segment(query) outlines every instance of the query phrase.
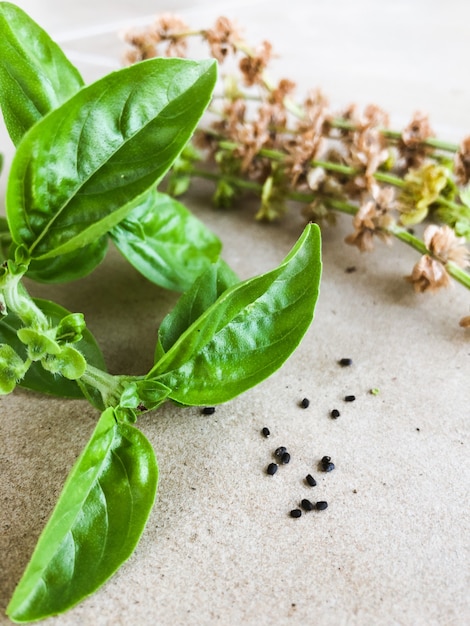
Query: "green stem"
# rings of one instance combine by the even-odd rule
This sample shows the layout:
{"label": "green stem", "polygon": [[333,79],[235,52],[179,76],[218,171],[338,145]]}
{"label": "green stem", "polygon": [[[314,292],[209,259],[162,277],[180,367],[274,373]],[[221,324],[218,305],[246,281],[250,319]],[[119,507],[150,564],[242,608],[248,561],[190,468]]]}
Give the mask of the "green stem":
{"label": "green stem", "polygon": [[215,172],[193,167],[188,173],[189,175],[210,180],[217,181],[222,179],[237,186],[238,188],[257,193],[262,192],[262,186],[261,184],[250,181],[231,175],[224,175],[222,176]]}
{"label": "green stem", "polygon": [[80,382],[81,382],[97,390],[100,394],[104,402],[105,406],[118,406],[120,397],[123,390],[122,386],[124,378],[128,379],[129,377],[116,376],[108,373],[87,363],[87,366],[85,372],[80,378]]}
{"label": "green stem", "polygon": [[405,243],[413,248],[421,254],[426,254],[430,255],[430,253],[423,241],[418,238],[407,230],[401,227],[396,225],[389,227],[388,231],[401,241]]}
{"label": "green stem", "polygon": [[0,288],[0,292],[3,296],[6,309],[15,313],[25,326],[33,328],[36,330],[45,330],[49,329],[49,322],[47,318],[35,303],[21,282],[20,282],[24,274],[7,271],[4,277],[2,286]]}
{"label": "green stem", "polygon": [[466,271],[451,261],[448,261],[445,266],[448,273],[456,280],[469,289],[470,289],[470,274]]}
{"label": "green stem", "polygon": [[[321,167],[327,171],[339,173],[351,177],[361,174],[362,170],[351,166],[339,163],[321,160],[312,160],[309,164],[313,167]],[[376,171],[374,177],[377,181],[392,185],[399,188],[404,188],[406,184],[403,179],[398,176],[386,172]],[[268,158],[280,162],[286,161],[286,156],[282,151],[271,149],[261,148],[259,152],[259,156]],[[204,132],[213,136],[217,137],[220,148],[226,150],[233,151],[239,147],[235,142],[220,138],[216,133],[210,130],[204,130]]]}
{"label": "green stem", "polygon": [[[421,145],[425,145],[433,148],[447,152],[457,152],[460,147],[456,144],[440,140],[434,136],[420,141]],[[330,126],[342,130],[354,131],[358,127],[352,122],[342,118],[336,118],[330,121]],[[401,132],[388,129],[380,129],[380,133],[387,139],[391,139],[398,142],[403,137]]]}

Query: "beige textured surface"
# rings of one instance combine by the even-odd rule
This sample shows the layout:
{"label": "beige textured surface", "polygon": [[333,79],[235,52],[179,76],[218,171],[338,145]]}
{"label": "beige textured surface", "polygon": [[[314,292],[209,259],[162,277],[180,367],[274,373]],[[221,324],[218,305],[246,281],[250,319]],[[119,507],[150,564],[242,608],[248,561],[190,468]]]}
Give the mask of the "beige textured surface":
{"label": "beige textured surface", "polygon": [[[157,452],[161,473],[159,498],[137,551],[108,584],[69,614],[44,622],[61,626],[295,624],[374,626],[461,626],[470,623],[469,495],[470,335],[458,327],[458,318],[470,313],[470,296],[459,286],[431,297],[416,297],[403,279],[417,259],[414,253],[399,244],[366,257],[342,243],[350,222],[346,219],[324,234],[324,279],[315,321],[300,348],[278,373],[254,390],[220,408],[210,417],[168,405],[139,422]],[[456,140],[470,130],[470,88],[466,73],[470,6],[465,0],[394,2],[323,0],[223,2],[140,0],[90,1],[28,0],[20,3],[63,44],[89,81],[116,64],[121,46],[115,34],[126,20],[143,21],[158,10],[178,9],[194,26],[206,26],[220,13],[238,19],[250,40],[271,39],[280,55],[276,68],[306,87],[320,85],[335,105],[376,101],[404,124],[417,107],[429,111],[441,137]],[[1,400],[0,441],[0,624],[9,623],[2,614],[73,462],[92,431],[97,414],[82,402],[63,402],[20,391]],[[102,343],[110,371],[141,373],[149,366],[156,327],[177,297],[150,285],[113,252],[89,278],[61,288],[31,286],[31,291],[86,314],[88,325]],[[238,212],[218,213],[209,208],[210,187],[199,184],[184,201],[223,238],[226,258],[243,278],[268,269],[282,260],[303,225],[296,214],[279,226],[263,226],[252,222],[253,206]],[[303,497],[329,500],[329,510],[292,520],[287,512]],[[293,461],[271,478],[264,473],[274,448],[288,445]],[[318,460],[327,453],[335,460],[337,470],[327,475],[317,472]],[[309,471],[318,477],[318,486],[310,490],[302,480]],[[353,368],[339,368],[336,361],[345,355],[354,359]],[[1,152],[13,153],[3,129]],[[301,410],[297,404],[305,395],[312,400],[309,409]],[[344,404],[345,393],[356,393],[356,403]],[[342,415],[334,422],[327,415],[336,406]],[[272,438],[265,440],[258,431],[267,424]],[[351,264],[358,268],[352,275],[344,272]],[[369,394],[371,386],[380,388],[379,396]]]}

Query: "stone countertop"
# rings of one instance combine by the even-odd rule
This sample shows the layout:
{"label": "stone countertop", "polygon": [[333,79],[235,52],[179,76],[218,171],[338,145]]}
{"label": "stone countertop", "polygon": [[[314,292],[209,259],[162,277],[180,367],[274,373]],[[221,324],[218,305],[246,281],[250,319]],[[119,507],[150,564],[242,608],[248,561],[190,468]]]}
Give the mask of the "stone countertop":
{"label": "stone countertop", "polygon": [[[324,275],[315,320],[298,350],[273,377],[205,417],[196,408],[184,409],[168,404],[138,422],[156,450],[161,472],[158,499],[136,552],[100,591],[66,614],[43,622],[63,626],[235,625],[314,624],[321,626],[462,626],[470,622],[469,498],[470,334],[458,326],[459,318],[470,314],[470,295],[459,285],[431,296],[415,294],[404,278],[417,260],[416,253],[397,242],[367,255],[343,243],[351,229],[350,218],[340,217],[336,226],[323,231]],[[398,126],[404,126],[417,108],[428,112],[439,137],[455,141],[465,136],[470,126],[470,87],[464,70],[470,51],[468,35],[469,4],[463,1],[435,2],[316,0],[230,2],[123,0],[113,2],[26,0],[18,3],[59,42],[89,81],[118,66],[123,46],[116,34],[128,23],[147,23],[158,11],[173,10],[194,26],[208,27],[219,14],[236,19],[252,43],[268,38],[279,54],[274,70],[299,82],[299,89],[320,86],[338,110],[351,102],[380,104]],[[1,400],[0,497],[0,624],[10,623],[3,613],[71,467],[91,433],[98,414],[81,401],[62,401],[19,390]],[[101,343],[111,372],[145,372],[158,325],[178,296],[146,283],[113,249],[91,276],[62,287],[30,284],[33,295],[54,299],[71,311],[84,311],[89,327]],[[219,212],[210,207],[211,186],[203,183],[194,185],[183,201],[223,239],[225,258],[244,279],[279,264],[302,230],[302,220],[295,210],[281,224],[267,225],[253,221],[255,206],[248,202],[238,211]],[[329,509],[292,519],[288,512],[303,498],[328,501]],[[264,471],[276,446],[287,445],[293,460],[271,477]],[[0,148],[8,165],[14,151],[2,127]],[[337,468],[328,475],[317,470],[323,455],[331,456]],[[310,472],[318,479],[317,487],[308,487],[303,479]],[[342,356],[354,359],[351,368],[337,365]],[[272,431],[269,440],[259,434],[265,425]],[[335,421],[328,416],[334,407],[342,414]],[[311,400],[307,410],[298,405],[304,396]],[[346,394],[356,395],[354,403],[343,402]],[[1,177],[2,196],[7,175]]]}

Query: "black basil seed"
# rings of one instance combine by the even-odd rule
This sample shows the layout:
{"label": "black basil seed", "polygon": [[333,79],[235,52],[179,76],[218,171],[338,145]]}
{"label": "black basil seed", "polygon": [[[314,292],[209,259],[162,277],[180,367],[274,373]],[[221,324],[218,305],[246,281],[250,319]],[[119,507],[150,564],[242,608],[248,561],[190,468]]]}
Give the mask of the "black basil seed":
{"label": "black basil seed", "polygon": [[301,510],[299,509],[294,509],[290,511],[290,516],[294,518],[299,518],[302,514]]}
{"label": "black basil seed", "polygon": [[303,398],[301,402],[301,407],[305,409],[308,408],[309,404],[310,404],[310,400],[307,398]]}
{"label": "black basil seed", "polygon": [[270,436],[270,432],[269,428],[265,427],[263,427],[261,433],[262,431],[263,436],[267,438]]}
{"label": "black basil seed", "polygon": [[339,364],[343,367],[346,367],[351,366],[353,361],[352,360],[351,358],[342,358],[339,360]]}
{"label": "black basil seed", "polygon": [[202,409],[201,413],[205,415],[211,415],[215,413],[215,407],[211,406],[207,406]]}
{"label": "black basil seed", "polygon": [[314,477],[310,474],[309,473],[306,477],[306,481],[308,484],[308,485],[312,487],[317,485],[317,483]]}
{"label": "black basil seed", "polygon": [[347,402],[351,402],[355,401],[356,398],[355,395],[346,395],[344,399]]}
{"label": "black basil seed", "polygon": [[278,465],[275,463],[270,463],[267,468],[267,471],[268,475],[273,475],[277,472],[278,468]]}
{"label": "black basil seed", "polygon": [[301,502],[301,504],[302,508],[306,511],[312,511],[314,508],[314,504],[313,506],[312,502],[307,499],[303,499]]}
{"label": "black basil seed", "polygon": [[321,511],[326,509],[328,507],[328,503],[325,501],[317,501],[315,505],[316,510],[317,510]]}
{"label": "black basil seed", "polygon": [[336,419],[340,416],[340,413],[338,409],[333,409],[330,414],[331,418]]}
{"label": "black basil seed", "polygon": [[290,461],[291,456],[290,455],[287,451],[283,453],[281,457],[281,462],[284,464],[288,464]]}
{"label": "black basil seed", "polygon": [[275,456],[281,458],[283,454],[287,451],[286,447],[283,446],[279,446],[275,451]]}
{"label": "black basil seed", "polygon": [[324,472],[329,472],[335,469],[335,465],[334,464],[331,460],[331,456],[324,456],[321,460],[321,467]]}

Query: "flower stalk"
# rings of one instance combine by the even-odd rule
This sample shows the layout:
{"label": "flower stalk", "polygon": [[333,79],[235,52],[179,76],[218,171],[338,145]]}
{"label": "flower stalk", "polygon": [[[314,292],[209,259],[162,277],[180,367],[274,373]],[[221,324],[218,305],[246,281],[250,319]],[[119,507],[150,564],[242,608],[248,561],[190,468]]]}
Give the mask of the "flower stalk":
{"label": "flower stalk", "polygon": [[[354,104],[339,112],[332,112],[324,95],[319,91],[310,91],[301,103],[293,98],[295,83],[286,77],[275,83],[266,71],[273,56],[272,44],[265,40],[255,49],[245,41],[234,24],[225,17],[219,17],[211,28],[192,30],[177,17],[166,14],[157,17],[153,25],[137,34],[134,30],[126,35],[128,63],[158,55],[187,55],[190,36],[206,42],[210,53],[224,68],[228,61],[237,63],[235,72],[223,77],[221,89],[211,108],[211,119],[200,124],[191,149],[184,151],[168,178],[168,192],[178,194],[185,193],[192,178],[201,177],[215,182],[214,203],[220,207],[232,206],[243,193],[255,194],[261,204],[255,218],[269,221],[285,217],[292,203],[301,204],[306,220],[333,225],[335,212],[352,215],[353,230],[345,242],[364,252],[374,250],[377,238],[387,243],[396,238],[422,255],[407,278],[418,292],[434,291],[451,283],[451,278],[470,290],[469,258],[470,222],[470,136],[457,145],[437,138],[426,115],[418,111],[402,131],[389,128],[387,114],[376,105],[369,105],[360,112]],[[420,224],[424,226],[422,239],[411,229]]]}

